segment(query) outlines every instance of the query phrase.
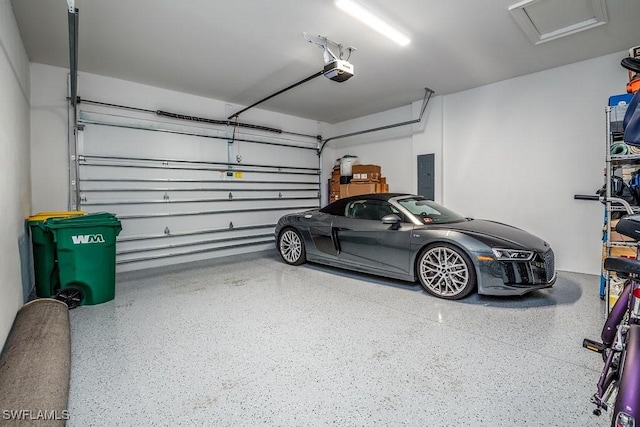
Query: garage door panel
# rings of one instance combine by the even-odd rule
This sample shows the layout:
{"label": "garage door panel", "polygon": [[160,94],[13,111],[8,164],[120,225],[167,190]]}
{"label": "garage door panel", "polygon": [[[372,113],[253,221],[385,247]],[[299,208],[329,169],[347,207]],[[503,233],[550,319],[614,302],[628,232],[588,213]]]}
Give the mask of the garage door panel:
{"label": "garage door panel", "polygon": [[182,250],[186,251],[212,247],[223,247],[232,244],[253,242],[253,243],[270,241],[274,240],[273,229],[264,231],[260,234],[253,232],[238,233],[233,231],[229,231],[225,233],[218,233],[205,236],[168,236],[156,239],[140,241],[131,241],[119,242],[117,252],[119,256],[129,255],[144,256],[152,255],[153,252],[158,253],[166,253],[172,251]]}
{"label": "garage door panel", "polygon": [[141,217],[146,218],[171,216],[178,217],[213,215],[234,215],[240,213],[252,213],[255,218],[264,211],[275,210],[279,211],[286,210],[303,210],[318,206],[318,198],[303,198],[294,200],[276,199],[257,202],[250,200],[222,200],[213,202],[207,201],[198,202],[144,203],[137,202],[127,203],[103,203],[99,204],[81,203],[83,209],[89,211],[97,211],[118,212],[118,216],[124,219],[131,217]]}
{"label": "garage door panel", "polygon": [[220,180],[192,181],[174,181],[158,179],[152,180],[142,180],[138,181],[121,179],[117,181],[111,180],[97,180],[85,178],[81,191],[98,193],[103,192],[111,193],[144,191],[155,192],[191,192],[195,191],[206,192],[211,192],[215,191],[224,193],[240,191],[247,191],[251,192],[264,191],[278,192],[283,191],[317,191],[317,179],[299,183],[295,181],[255,181],[241,180],[231,183]]}
{"label": "garage door panel", "polygon": [[285,201],[317,199],[317,188],[311,191],[301,191],[281,189],[277,190],[250,190],[236,191],[222,190],[200,191],[191,190],[177,191],[169,191],[161,190],[152,192],[143,190],[139,191],[82,191],[81,198],[84,205],[117,204],[184,203],[189,201],[206,202],[221,202],[227,200],[241,201],[242,200],[253,201],[258,204],[274,200],[281,200]]}
{"label": "garage door panel", "polygon": [[145,257],[130,255],[122,255],[118,256],[118,264],[117,268],[119,272],[131,271],[149,268],[165,267],[171,264],[182,264],[186,263],[210,260],[214,258],[243,254],[249,252],[253,252],[269,250],[273,250],[274,242],[260,243],[248,242],[250,243],[238,243],[230,246],[208,247],[190,250],[179,250],[153,254]]}
{"label": "garage door panel", "polygon": [[196,215],[189,217],[187,222],[183,217],[148,217],[126,218],[120,215],[123,229],[119,238],[154,236],[170,233],[198,233],[211,230],[269,225],[275,225],[280,217],[285,214],[301,211],[297,209],[287,209],[279,211],[264,211],[257,214],[253,212],[238,213],[233,215]]}
{"label": "garage door panel", "polygon": [[102,108],[100,112],[79,112],[83,130],[78,133],[77,186],[71,188],[76,192],[79,208],[89,212],[113,212],[122,221],[123,229],[118,238],[117,262],[119,271],[146,268],[151,265],[184,262],[258,250],[273,248],[273,229],[279,218],[285,214],[319,207],[320,187],[316,137],[295,137],[255,131],[243,132],[228,126],[214,126],[181,124],[174,120],[145,119],[141,113],[128,116],[106,113],[109,109]]}
{"label": "garage door panel", "polygon": [[204,137],[156,132],[151,135],[145,130],[120,128],[105,126],[86,126],[84,132],[84,152],[96,156],[124,156],[134,158],[160,158],[168,160],[194,160],[194,154],[197,159],[210,160],[218,159],[227,160],[227,147],[225,143],[221,144],[220,141]]}

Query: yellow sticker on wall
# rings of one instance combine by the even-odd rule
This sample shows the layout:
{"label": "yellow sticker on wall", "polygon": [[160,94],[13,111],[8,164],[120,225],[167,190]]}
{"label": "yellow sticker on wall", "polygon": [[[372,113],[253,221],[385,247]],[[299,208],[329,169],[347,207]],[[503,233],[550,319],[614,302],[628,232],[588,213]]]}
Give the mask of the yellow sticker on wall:
{"label": "yellow sticker on wall", "polygon": [[235,172],[234,175],[234,177],[238,179],[242,179],[243,177],[243,172]]}

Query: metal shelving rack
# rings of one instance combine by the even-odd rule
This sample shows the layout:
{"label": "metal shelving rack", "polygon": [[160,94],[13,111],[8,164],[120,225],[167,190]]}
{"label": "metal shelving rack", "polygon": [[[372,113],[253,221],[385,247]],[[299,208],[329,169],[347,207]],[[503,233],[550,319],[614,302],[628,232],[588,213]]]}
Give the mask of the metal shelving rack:
{"label": "metal shelving rack", "polygon": [[[612,190],[611,185],[612,177],[616,174],[616,170],[622,169],[629,166],[640,169],[640,153],[624,154],[611,154],[611,148],[615,143],[622,142],[622,133],[618,127],[614,128],[612,124],[621,121],[627,106],[611,106],[606,108],[605,181],[605,187],[606,191],[604,200],[605,206],[604,223],[604,236],[603,241],[605,257],[612,256],[612,248],[629,248],[634,250],[636,258],[638,254],[638,246],[637,242],[611,241],[611,225],[613,212],[636,213],[640,212],[639,206],[631,206],[624,201],[611,194]],[[610,308],[611,298],[618,295],[611,295],[611,276],[609,272],[603,269],[604,281],[604,295],[607,314]],[[611,120],[619,118],[621,120]]]}

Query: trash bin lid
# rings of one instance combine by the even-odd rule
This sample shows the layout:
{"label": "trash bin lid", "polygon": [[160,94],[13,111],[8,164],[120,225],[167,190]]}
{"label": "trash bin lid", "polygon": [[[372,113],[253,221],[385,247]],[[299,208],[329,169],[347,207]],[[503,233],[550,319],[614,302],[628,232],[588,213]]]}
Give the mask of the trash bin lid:
{"label": "trash bin lid", "polygon": [[75,217],[80,216],[86,213],[83,211],[51,211],[49,212],[40,212],[36,214],[30,216],[26,219],[30,223],[37,222],[41,222],[46,220],[50,218],[62,218]]}
{"label": "trash bin lid", "polygon": [[80,216],[61,218],[52,218],[47,220],[44,225],[50,229],[62,228],[102,226],[108,226],[121,227],[121,223],[113,213],[101,212],[99,213],[91,213]]}
{"label": "trash bin lid", "polygon": [[52,218],[53,220],[58,221],[66,221],[73,222],[78,221],[83,222],[87,221],[110,220],[117,219],[116,215],[112,213],[106,212],[99,212],[95,213],[86,213],[81,216],[73,216],[56,218]]}

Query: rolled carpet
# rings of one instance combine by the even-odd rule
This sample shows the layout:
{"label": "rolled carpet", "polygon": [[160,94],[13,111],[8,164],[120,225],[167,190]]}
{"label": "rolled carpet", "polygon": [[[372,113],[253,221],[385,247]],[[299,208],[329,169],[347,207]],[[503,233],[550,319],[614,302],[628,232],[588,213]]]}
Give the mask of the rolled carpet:
{"label": "rolled carpet", "polygon": [[0,426],[64,426],[69,416],[67,408],[70,376],[70,332],[68,308],[65,303],[52,299],[38,299],[25,304],[18,312],[0,358]]}

